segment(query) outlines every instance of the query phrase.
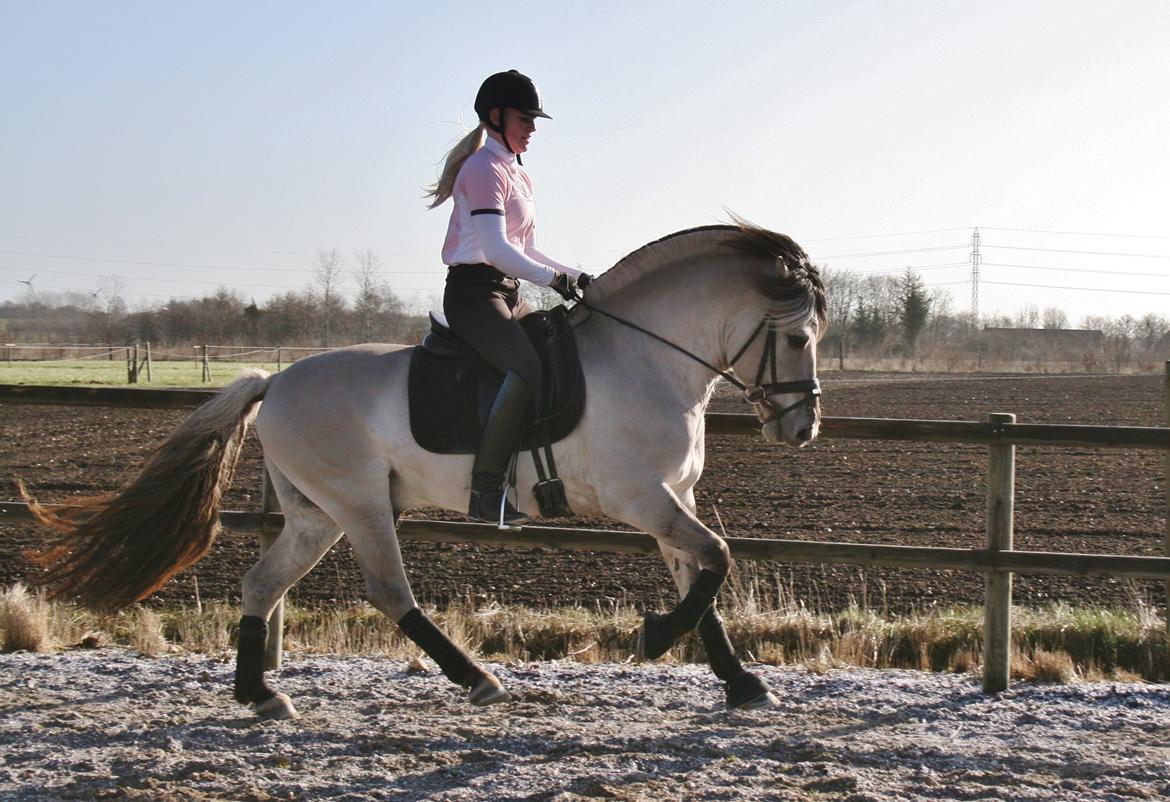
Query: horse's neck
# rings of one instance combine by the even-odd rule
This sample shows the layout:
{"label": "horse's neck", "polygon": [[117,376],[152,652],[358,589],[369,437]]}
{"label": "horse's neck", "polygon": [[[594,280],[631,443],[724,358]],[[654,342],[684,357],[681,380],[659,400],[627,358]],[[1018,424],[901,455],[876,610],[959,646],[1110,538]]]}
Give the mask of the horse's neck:
{"label": "horse's neck", "polygon": [[600,325],[595,334],[603,357],[597,362],[626,374],[628,387],[652,388],[659,400],[681,408],[705,407],[719,375],[698,360],[723,369],[729,320],[734,316],[735,283],[711,271],[698,269],[698,265],[682,266],[643,278],[624,292],[598,302],[597,307],[639,326],[693,354],[693,358],[645,334],[598,315]]}

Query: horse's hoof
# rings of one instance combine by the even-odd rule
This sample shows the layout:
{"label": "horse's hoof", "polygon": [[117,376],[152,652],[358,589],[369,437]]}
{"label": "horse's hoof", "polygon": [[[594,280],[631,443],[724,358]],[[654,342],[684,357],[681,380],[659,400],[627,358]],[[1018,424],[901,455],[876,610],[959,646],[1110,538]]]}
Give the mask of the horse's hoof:
{"label": "horse's hoof", "polygon": [[636,645],[636,655],[639,660],[654,660],[666,654],[673,645],[676,637],[674,632],[670,626],[666,616],[654,613],[644,613],[643,628],[639,632]]}
{"label": "horse's hoof", "polygon": [[735,709],[742,710],[757,710],[774,708],[780,705],[778,698],[769,690],[759,696],[742,704],[738,705]]}
{"label": "horse's hoof", "polygon": [[470,691],[469,700],[472,704],[480,707],[510,701],[512,697],[502,686],[498,679],[490,674],[486,674]]}
{"label": "horse's hoof", "polygon": [[299,714],[293,705],[289,696],[283,693],[278,692],[271,698],[261,703],[254,705],[254,711],[259,718],[270,720],[286,720],[298,718]]}
{"label": "horse's hoof", "polygon": [[726,683],[726,698],[728,707],[741,710],[753,710],[771,708],[779,705],[779,701],[765,681],[751,672],[745,670],[741,673]]}

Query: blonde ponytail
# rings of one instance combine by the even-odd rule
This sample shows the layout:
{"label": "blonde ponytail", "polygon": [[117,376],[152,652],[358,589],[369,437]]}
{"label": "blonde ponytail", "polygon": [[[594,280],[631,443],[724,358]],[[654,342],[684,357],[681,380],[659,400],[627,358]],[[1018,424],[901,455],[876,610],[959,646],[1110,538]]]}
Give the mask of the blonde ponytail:
{"label": "blonde ponytail", "polygon": [[427,208],[433,209],[442,204],[451,197],[458,172],[465,160],[483,146],[486,133],[485,123],[481,122],[464,136],[449,150],[444,159],[444,165],[438,181],[432,186],[425,188],[425,197],[432,199]]}

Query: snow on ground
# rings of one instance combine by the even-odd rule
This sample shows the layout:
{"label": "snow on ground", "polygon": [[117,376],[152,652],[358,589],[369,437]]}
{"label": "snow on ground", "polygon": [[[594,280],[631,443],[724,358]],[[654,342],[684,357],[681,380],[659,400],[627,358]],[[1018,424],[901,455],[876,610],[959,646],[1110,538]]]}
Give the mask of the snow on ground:
{"label": "snow on ground", "polygon": [[0,654],[0,799],[18,801],[116,799],[266,802],[270,800],[842,800],[1106,800],[1170,798],[1170,687],[1135,684],[1020,685],[996,698],[982,695],[976,677],[903,671],[836,670],[820,675],[801,668],[757,667],[778,692],[779,708],[747,713],[725,710],[720,685],[704,666],[687,665],[592,665],[564,662],[491,666],[516,699],[488,709],[474,709],[438,671],[410,675],[401,661],[290,655],[273,683],[292,696],[302,718],[285,722],[262,722],[230,700],[231,665],[209,657],[189,655],[150,659],[117,648],[46,655]]}

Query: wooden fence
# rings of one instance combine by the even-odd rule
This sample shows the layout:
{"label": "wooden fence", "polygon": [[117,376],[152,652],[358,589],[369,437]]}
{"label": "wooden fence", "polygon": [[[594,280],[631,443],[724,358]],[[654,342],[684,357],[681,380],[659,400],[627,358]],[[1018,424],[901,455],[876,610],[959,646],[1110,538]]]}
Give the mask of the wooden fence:
{"label": "wooden fence", "polygon": [[[1167,581],[1168,622],[1170,626],[1170,427],[1094,426],[1015,423],[1015,415],[996,413],[985,422],[825,417],[820,436],[831,439],[868,439],[985,444],[988,448],[988,491],[985,548],[969,549],[728,537],[731,554],[737,559],[976,571],[986,574],[983,688],[988,693],[1003,691],[1009,685],[1012,573],[1158,578]],[[1145,449],[1165,451],[1166,541],[1167,557],[1153,557],[1020,551],[1013,549],[1015,445]],[[644,533],[589,529],[525,526],[518,531],[498,531],[493,525],[403,519],[397,533],[405,540],[491,544],[570,550],[655,554],[658,550],[655,539]],[[0,385],[0,403],[151,408],[192,408],[209,399],[215,391],[207,390]],[[265,486],[260,512],[226,511],[220,516],[226,525],[261,527],[264,548],[275,538],[281,519]],[[759,425],[754,415],[708,413],[706,421],[708,434],[757,434]],[[26,507],[19,503],[0,503],[0,521],[30,517]],[[278,667],[281,644],[278,636],[270,641],[269,665]],[[277,609],[269,631],[281,633],[282,610]],[[1166,365],[1166,406],[1170,418],[1170,361]]]}

